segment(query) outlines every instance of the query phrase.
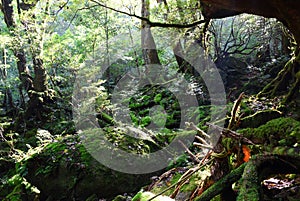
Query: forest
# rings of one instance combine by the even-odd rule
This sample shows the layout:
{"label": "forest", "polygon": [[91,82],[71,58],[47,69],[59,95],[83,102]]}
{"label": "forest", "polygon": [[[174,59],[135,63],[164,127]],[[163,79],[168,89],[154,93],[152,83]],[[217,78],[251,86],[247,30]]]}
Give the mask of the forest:
{"label": "forest", "polygon": [[300,7],[300,1],[288,0],[136,0],[0,0],[0,200],[11,201],[191,201],[295,201],[300,200]]}

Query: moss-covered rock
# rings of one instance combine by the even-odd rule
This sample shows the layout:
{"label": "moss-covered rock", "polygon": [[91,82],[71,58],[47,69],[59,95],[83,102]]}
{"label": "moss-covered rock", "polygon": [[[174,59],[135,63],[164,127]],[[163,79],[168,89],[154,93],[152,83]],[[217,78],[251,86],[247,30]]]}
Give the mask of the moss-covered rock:
{"label": "moss-covered rock", "polygon": [[300,122],[295,120],[292,118],[287,118],[281,117],[283,118],[278,118],[270,121],[263,125],[258,127],[259,128],[248,128],[240,130],[238,132],[242,134],[256,143],[271,145],[272,147],[277,146],[294,146],[300,139]]}
{"label": "moss-covered rock", "polygon": [[[127,192],[136,192],[150,181],[150,177],[154,174],[140,175],[135,175],[127,174],[115,171],[101,164],[91,156],[84,146],[78,135],[74,135],[64,137],[53,142],[44,147],[40,152],[33,155],[29,158],[20,162],[19,165],[23,166],[25,170],[21,173],[27,180],[29,182],[40,190],[40,200],[85,200],[92,196],[99,198],[104,198],[111,199],[115,196]],[[134,151],[142,153],[149,151],[149,146],[136,139],[134,141],[126,138],[116,131],[116,129],[111,129],[110,133],[114,132],[114,137],[115,144],[125,149],[126,146],[137,147]]]}

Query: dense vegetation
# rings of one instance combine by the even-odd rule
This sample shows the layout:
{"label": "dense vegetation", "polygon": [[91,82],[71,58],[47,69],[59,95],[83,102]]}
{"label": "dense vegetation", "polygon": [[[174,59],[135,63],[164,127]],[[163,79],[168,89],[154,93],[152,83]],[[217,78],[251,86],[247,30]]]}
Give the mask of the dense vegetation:
{"label": "dense vegetation", "polygon": [[299,146],[300,136],[300,68],[299,37],[297,21],[299,17],[291,15],[295,5],[265,1],[266,6],[283,6],[283,17],[277,11],[273,13],[266,8],[256,9],[248,4],[229,7],[231,0],[219,5],[219,1],[177,0],[138,1],[96,0],[2,0],[0,4],[0,148],[0,200],[133,200],[138,201],[151,200],[297,200],[300,196],[299,170],[300,166]]}

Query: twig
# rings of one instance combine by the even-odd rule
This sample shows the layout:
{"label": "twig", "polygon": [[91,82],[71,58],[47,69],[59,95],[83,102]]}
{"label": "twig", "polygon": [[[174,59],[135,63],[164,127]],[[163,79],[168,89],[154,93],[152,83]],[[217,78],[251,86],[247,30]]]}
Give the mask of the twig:
{"label": "twig", "polygon": [[197,157],[197,156],[194,155],[188,148],[180,139],[179,142],[185,149],[188,155],[190,155],[194,162],[199,163],[200,163],[200,161]]}
{"label": "twig", "polygon": [[207,143],[205,139],[201,137],[196,135],[195,138],[202,142],[203,144],[208,145],[210,144],[208,143]]}
{"label": "twig", "polygon": [[207,149],[213,149],[213,147],[209,145],[206,145],[199,143],[194,142],[193,145],[196,146]]}

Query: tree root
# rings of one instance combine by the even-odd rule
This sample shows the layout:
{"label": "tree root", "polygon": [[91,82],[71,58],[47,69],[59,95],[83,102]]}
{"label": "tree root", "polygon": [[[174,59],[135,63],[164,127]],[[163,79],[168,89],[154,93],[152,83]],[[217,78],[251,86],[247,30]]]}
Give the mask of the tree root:
{"label": "tree root", "polygon": [[287,87],[289,83],[292,78],[294,66],[294,58],[292,58],[292,59],[288,61],[284,67],[278,74],[275,79],[274,79],[267,85],[263,88],[261,92],[258,93],[258,97],[267,96],[273,97],[280,91],[281,91]]}
{"label": "tree root", "polygon": [[296,81],[290,90],[283,102],[284,103],[289,103],[292,99],[294,96],[294,95],[300,87],[300,70],[299,70],[296,75]]}
{"label": "tree root", "polygon": [[[298,47],[295,51],[295,56],[290,59],[286,64],[283,69],[279,72],[276,78],[272,80],[269,84],[264,87],[261,92],[259,92],[257,96],[260,97],[266,96],[270,97],[274,97],[281,92],[288,89],[289,91],[288,91],[287,95],[283,101],[283,103],[289,103],[292,99],[295,93],[299,90],[300,84],[300,79],[298,75],[300,71],[300,51]],[[290,89],[287,88],[291,85]]]}

